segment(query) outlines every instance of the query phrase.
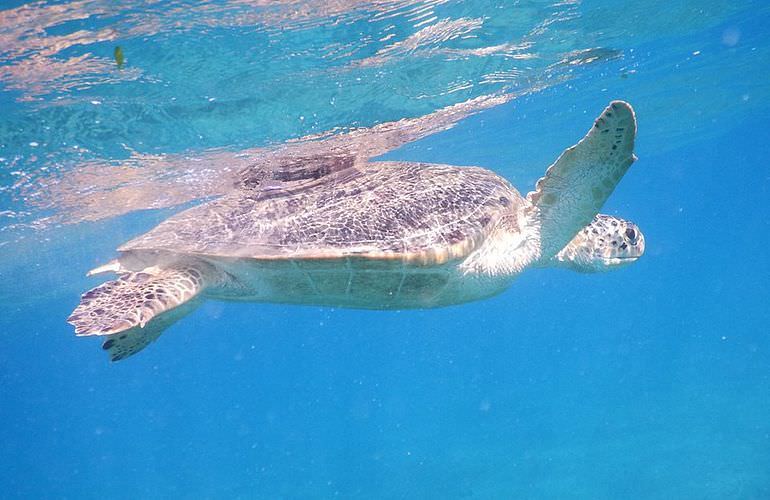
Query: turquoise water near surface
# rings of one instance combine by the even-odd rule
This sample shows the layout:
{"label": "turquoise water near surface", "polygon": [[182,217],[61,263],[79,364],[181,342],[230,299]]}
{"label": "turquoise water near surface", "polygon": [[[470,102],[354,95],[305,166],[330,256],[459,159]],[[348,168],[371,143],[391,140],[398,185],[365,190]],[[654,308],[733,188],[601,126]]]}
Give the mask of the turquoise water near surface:
{"label": "turquoise water near surface", "polygon": [[[0,12],[0,301],[0,487],[5,497],[121,498],[770,498],[770,298],[768,141],[770,10],[763,2],[426,2],[161,2],[85,2],[4,3]],[[66,319],[82,293],[102,281],[84,272],[114,257],[116,247],[191,203],[220,194],[243,164],[264,160],[265,148],[309,147],[361,133],[366,140],[356,145],[379,158],[483,166],[493,169],[526,193],[563,149],[577,142],[612,98],[632,102],[639,122],[635,163],[602,211],[635,221],[645,233],[648,252],[634,265],[608,274],[578,274],[558,269],[529,269],[504,294],[485,301],[435,310],[384,312],[208,301],[139,355],[109,364],[96,339],[76,338]],[[122,69],[112,59],[116,45],[126,54]],[[403,120],[389,136],[375,126]],[[439,111],[454,104],[462,111],[452,118]]]}

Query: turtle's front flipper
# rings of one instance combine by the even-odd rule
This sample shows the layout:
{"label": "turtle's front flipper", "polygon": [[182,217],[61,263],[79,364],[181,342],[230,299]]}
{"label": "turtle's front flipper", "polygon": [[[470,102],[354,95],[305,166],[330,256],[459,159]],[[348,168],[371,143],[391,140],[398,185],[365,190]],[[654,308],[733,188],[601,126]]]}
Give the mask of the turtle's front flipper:
{"label": "turtle's front flipper", "polygon": [[526,196],[538,209],[541,225],[541,260],[547,262],[567,245],[578,232],[590,223],[635,159],[633,152],[636,129],[636,122],[633,110],[629,104],[621,101],[614,101],[604,111],[584,138],[575,145],[565,150],[555,163],[548,168],[545,175],[537,183],[534,191]]}
{"label": "turtle's front flipper", "polygon": [[[176,315],[166,313],[189,301],[199,294],[207,285],[210,277],[214,271],[213,266],[200,262],[188,265],[179,265],[163,268],[151,267],[138,272],[126,272],[121,274],[118,279],[104,283],[82,295],[80,303],[68,318],[68,322],[75,326],[75,332],[77,336],[107,335],[118,344],[115,335],[125,332],[137,339],[136,335],[132,330],[149,330],[139,335],[145,339],[140,348],[155,339],[163,329],[177,319]],[[163,316],[148,324],[150,320],[159,315]]]}

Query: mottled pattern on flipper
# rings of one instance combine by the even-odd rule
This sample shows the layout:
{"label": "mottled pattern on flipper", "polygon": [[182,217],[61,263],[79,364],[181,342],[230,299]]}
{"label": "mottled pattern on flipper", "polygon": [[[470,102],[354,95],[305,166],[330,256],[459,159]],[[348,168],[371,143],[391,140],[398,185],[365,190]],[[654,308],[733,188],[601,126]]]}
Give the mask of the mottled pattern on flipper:
{"label": "mottled pattern on flipper", "polygon": [[149,268],[139,272],[124,273],[116,280],[106,282],[83,294],[80,303],[67,320],[75,327],[76,336],[115,334],[136,327],[143,327],[151,319],[158,314],[178,306],[189,300],[201,291],[204,285],[205,264],[201,263],[197,267],[189,266],[170,267],[165,269]]}
{"label": "mottled pattern on flipper", "polygon": [[143,328],[138,326],[133,327],[125,331],[107,336],[101,347],[108,353],[111,361],[120,361],[142,350],[157,339],[167,328],[198,306],[200,299],[195,298],[169,311],[161,313]]}
{"label": "mottled pattern on flipper", "polygon": [[128,357],[140,351],[158,338],[164,329],[159,327],[153,322],[145,328],[142,328],[137,326],[117,334],[108,335],[101,347],[108,352],[111,361],[119,361]]}
{"label": "mottled pattern on flipper", "polygon": [[613,101],[598,118],[592,128],[580,142],[564,151],[554,164],[547,169],[545,176],[538,181],[534,190],[526,196],[539,210],[542,224],[541,232],[542,244],[541,259],[549,259],[557,253],[584,227],[590,223],[635,159],[633,152],[636,124],[634,113],[630,105],[621,101]]}

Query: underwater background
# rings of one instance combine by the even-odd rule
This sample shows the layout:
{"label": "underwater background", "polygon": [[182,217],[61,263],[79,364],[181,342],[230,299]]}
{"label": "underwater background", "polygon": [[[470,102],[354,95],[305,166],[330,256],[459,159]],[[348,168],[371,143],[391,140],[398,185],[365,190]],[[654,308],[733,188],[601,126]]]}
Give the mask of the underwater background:
{"label": "underwater background", "polygon": [[[0,3],[0,413],[0,492],[4,498],[770,498],[770,132],[770,4],[763,1],[517,1],[383,0],[202,2],[77,0]],[[646,235],[647,254],[633,265],[607,274],[580,274],[558,269],[529,269],[504,293],[489,300],[441,309],[387,312],[208,301],[140,354],[111,364],[95,338],[76,338],[66,319],[84,292],[104,280],[84,272],[113,258],[118,245],[189,205],[227,190],[239,168],[299,148],[325,148],[339,140],[376,158],[484,166],[496,170],[526,194],[559,153],[582,137],[609,100],[627,99],[638,114],[637,160],[602,211],[637,222]]]}

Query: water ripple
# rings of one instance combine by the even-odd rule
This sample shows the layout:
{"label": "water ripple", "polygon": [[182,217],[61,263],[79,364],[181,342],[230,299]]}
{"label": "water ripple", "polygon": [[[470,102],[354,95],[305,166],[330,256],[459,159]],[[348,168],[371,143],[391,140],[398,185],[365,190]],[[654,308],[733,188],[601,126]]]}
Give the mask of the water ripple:
{"label": "water ripple", "polygon": [[[0,227],[94,220],[134,210],[167,206],[216,195],[229,187],[246,162],[259,160],[280,162],[283,154],[303,154],[297,148],[352,147],[363,157],[445,127],[444,116],[459,118],[500,97],[532,92],[575,76],[574,69],[622,57],[621,51],[597,43],[595,37],[585,36],[579,25],[580,3],[527,0],[510,4],[491,1],[470,4],[437,0],[238,0],[229,2],[165,0],[150,2],[126,0],[118,7],[110,0],[78,0],[60,3],[41,1],[0,11],[0,105],[5,111],[0,119],[0,203],[3,207]],[[119,45],[125,58],[119,65],[112,54]],[[415,134],[413,123],[423,123],[424,131]],[[364,148],[361,137],[380,148]]]}

